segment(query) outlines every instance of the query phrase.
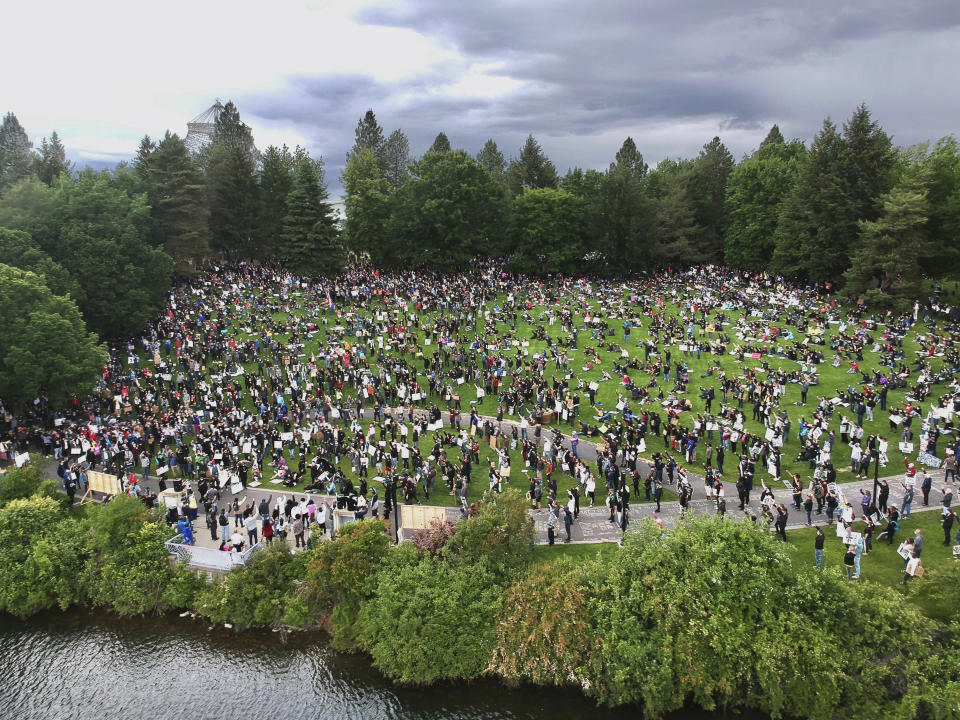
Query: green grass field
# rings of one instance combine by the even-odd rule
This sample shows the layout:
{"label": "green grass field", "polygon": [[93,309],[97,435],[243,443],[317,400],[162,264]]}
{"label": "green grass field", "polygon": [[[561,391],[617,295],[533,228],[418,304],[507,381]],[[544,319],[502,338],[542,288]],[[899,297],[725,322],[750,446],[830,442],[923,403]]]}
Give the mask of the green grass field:
{"label": "green grass field", "polygon": [[[607,323],[616,330],[616,336],[601,340],[582,328],[578,350],[573,353],[571,362],[572,382],[581,376],[585,382],[599,381],[597,400],[605,409],[613,408],[622,387],[613,370],[613,361],[620,359],[619,351],[609,352],[605,348],[607,342],[622,343],[621,318],[610,317]],[[830,365],[831,352],[824,347],[826,361],[819,366],[820,384],[811,388],[806,408],[793,404],[800,400],[800,386],[788,384],[780,406],[787,411],[792,423],[791,436],[783,451],[782,468],[807,478],[810,474],[808,464],[793,462],[799,447],[795,434],[800,417],[811,418],[817,395],[834,396],[836,389],[859,384],[860,376],[845,373],[846,363],[835,369]],[[722,367],[728,374],[740,375],[749,370],[757,370],[765,359],[772,369],[795,370],[798,364],[782,357],[747,359],[741,364],[732,355],[716,356],[704,354],[700,357],[683,358],[691,378],[686,396],[691,399],[694,414],[703,412],[703,401],[698,399],[698,388],[713,383],[718,392],[713,407],[715,413],[723,403],[718,384],[713,378],[700,378],[710,365]],[[281,326],[298,319],[316,321],[320,329],[301,352],[308,357],[320,347],[340,319],[319,310],[307,308],[294,294],[286,312],[273,312],[272,319]],[[545,352],[547,343],[533,339],[538,328],[556,338],[561,335],[559,322],[552,326],[545,320],[538,319],[547,306],[535,306],[529,313],[534,322],[519,321],[513,336],[518,342],[528,342],[530,355]],[[881,474],[890,475],[899,472],[903,458],[897,448],[898,432],[891,432],[886,413],[874,410],[875,419],[864,423],[864,434],[886,435],[890,442],[890,466]],[[264,327],[249,314],[231,318],[227,335],[242,341],[257,336]],[[471,502],[480,497],[487,488],[487,464],[492,454],[489,447],[481,447],[481,461],[475,467],[468,497]],[[850,449],[838,441],[833,458],[840,482],[854,479],[849,467]],[[625,351],[643,361],[643,350],[635,345],[646,338],[650,319],[645,319],[642,327],[633,327],[630,344],[622,344]],[[510,483],[525,488],[529,485],[518,454],[513,452]],[[462,406],[466,414],[476,398],[474,384],[469,381],[454,390],[460,394]],[[597,348],[601,363],[588,370],[582,370],[584,350],[588,346]],[[497,401],[488,395],[476,404],[482,415],[497,415]],[[910,332],[904,344],[905,362],[911,362],[920,346]],[[511,329],[506,323],[488,327],[481,315],[477,332],[508,333]],[[763,434],[761,423],[751,421],[748,402],[744,408],[747,419],[745,428],[754,434]],[[664,450],[663,440],[650,437],[647,444],[647,455]],[[872,372],[878,359],[867,349],[861,369]],[[897,406],[905,398],[905,390],[896,390],[889,393],[888,406]],[[582,394],[582,418],[593,425],[593,412],[588,406],[588,399]],[[549,362],[546,371],[547,380],[568,373]],[[572,477],[557,475],[560,497],[572,483]],[[637,385],[645,385],[651,378],[641,371],[629,371]],[[445,493],[435,493],[430,501],[451,505],[455,499]],[[780,323],[764,322],[783,331],[791,331],[799,338],[799,329]],[[436,395],[420,403],[423,408],[434,402],[445,410],[445,403]],[[433,449],[432,433],[420,441],[422,451]],[[422,372],[424,360],[411,354],[405,357]],[[420,348],[429,354],[436,346],[423,346],[425,332],[419,332]],[[573,323],[580,325],[585,307],[579,306]],[[832,427],[837,428],[843,407],[834,414]],[[604,370],[610,372],[614,379],[599,383]],[[942,366],[943,359],[934,357],[931,364],[935,370]],[[367,316],[382,308],[374,304],[362,313]],[[727,477],[735,463],[732,457],[727,457]],[[438,313],[422,313],[422,320],[435,319]],[[680,309],[669,304],[667,314],[677,315]],[[287,343],[291,337],[274,333],[274,338]],[[682,355],[674,345],[672,352],[674,361]],[[729,313],[730,322],[735,323],[739,313]],[[246,372],[255,372],[256,364],[247,364]],[[343,472],[351,476],[348,464],[342,463]],[[662,410],[658,403],[647,406],[654,411]],[[452,458],[459,458],[459,449],[452,448]],[[681,424],[689,424],[687,413],[681,418]],[[473,340],[474,332],[466,332],[466,340]],[[243,402],[252,410],[250,399],[247,395]],[[150,358],[143,357],[144,366],[151,366]],[[758,477],[768,477],[764,470],[758,469]],[[697,450],[701,458],[705,438]],[[586,306],[595,310],[599,305],[595,302]],[[330,324],[320,324],[325,315]],[[828,335],[837,329],[831,324]],[[914,329],[925,331],[921,323]]]}

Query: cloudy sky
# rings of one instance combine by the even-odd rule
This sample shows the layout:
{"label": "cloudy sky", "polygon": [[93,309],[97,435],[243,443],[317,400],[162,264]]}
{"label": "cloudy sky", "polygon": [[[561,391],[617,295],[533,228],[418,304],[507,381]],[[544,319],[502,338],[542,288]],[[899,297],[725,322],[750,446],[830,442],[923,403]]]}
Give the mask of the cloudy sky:
{"label": "cloudy sky", "polygon": [[693,156],[706,141],[719,134],[737,158],[755,148],[773,122],[789,137],[811,138],[827,115],[840,122],[862,101],[899,144],[912,144],[956,132],[960,106],[954,75],[960,63],[960,2],[956,0],[807,0],[785,3],[756,0],[522,0],[417,0],[413,2],[181,0],[145,4],[126,0],[90,0],[84,3],[34,0],[5,6],[2,52],[7,70],[0,74],[0,112],[14,111],[35,142],[56,128],[78,165],[107,166],[132,156],[142,134],[186,133],[186,122],[217,99],[234,99],[261,149],[271,144],[303,145],[325,158],[332,194],[339,194],[339,176],[358,118],[371,107],[387,133],[399,127],[409,136],[414,154],[424,152],[441,129],[456,147],[476,153],[491,136],[509,158],[532,132],[562,173],[570,167],[605,168],[626,135],[632,136],[651,166],[666,157]]}

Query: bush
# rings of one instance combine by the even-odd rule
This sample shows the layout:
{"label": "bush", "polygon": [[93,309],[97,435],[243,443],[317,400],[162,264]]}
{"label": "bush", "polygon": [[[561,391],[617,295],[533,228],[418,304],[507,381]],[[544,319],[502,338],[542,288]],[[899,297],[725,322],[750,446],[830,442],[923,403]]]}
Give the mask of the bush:
{"label": "bush", "polygon": [[537,567],[507,590],[503,607],[496,620],[496,644],[489,670],[510,682],[529,682],[541,685],[556,685],[581,684],[582,668],[599,642],[591,633],[587,610],[592,578],[600,573],[593,564],[575,564],[569,561],[561,561]]}
{"label": "bush", "polygon": [[291,554],[289,547],[284,543],[275,543],[252,555],[247,565],[235,568],[224,577],[198,592],[193,608],[200,614],[215,622],[229,622],[242,628],[257,625],[280,625],[284,617],[295,580],[304,575],[308,559],[308,553]]}
{"label": "bush", "polygon": [[65,516],[61,505],[51,498],[36,496],[9,501],[0,511],[0,609],[23,618],[39,611],[56,607],[64,609],[83,600],[83,593],[78,580],[82,573],[85,552],[83,530],[77,522]]}
{"label": "bush", "polygon": [[534,524],[527,510],[527,502],[516,489],[509,489],[501,494],[487,492],[477,514],[468,520],[458,523],[455,533],[444,549],[444,557],[453,563],[469,566],[483,560],[487,561],[487,568],[502,582],[509,582],[528,564],[532,556]]}
{"label": "bush", "polygon": [[490,662],[496,640],[493,620],[503,604],[503,590],[484,563],[469,566],[455,565],[427,556],[418,563],[377,573],[378,582],[371,598],[363,603],[357,622],[360,646],[369,652],[376,667],[390,678],[402,683],[427,684],[441,680],[470,679],[482,676]]}
{"label": "bush", "polygon": [[0,509],[15,499],[29,498],[36,493],[41,484],[42,476],[39,468],[33,464],[22,468],[9,468],[6,473],[0,476]]}
{"label": "bush", "polygon": [[319,624],[326,624],[332,633],[332,644],[336,649],[349,650],[355,648],[354,627],[361,603],[373,590],[376,572],[387,555],[391,541],[386,532],[386,525],[382,520],[371,519],[349,524],[341,530],[335,540],[320,545],[310,556],[305,577],[295,585],[293,598],[286,621],[293,625],[303,627]]}

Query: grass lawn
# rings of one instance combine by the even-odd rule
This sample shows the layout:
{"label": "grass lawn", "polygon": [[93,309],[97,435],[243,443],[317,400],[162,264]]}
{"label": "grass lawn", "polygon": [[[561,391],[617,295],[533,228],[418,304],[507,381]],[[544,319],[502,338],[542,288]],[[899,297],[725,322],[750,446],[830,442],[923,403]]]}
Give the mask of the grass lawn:
{"label": "grass lawn", "polygon": [[[574,323],[581,329],[578,349],[572,353],[570,372],[574,386],[578,377],[601,384],[596,399],[606,409],[614,408],[621,386],[612,367],[614,361],[620,359],[620,345],[631,356],[643,360],[643,349],[635,345],[648,337],[649,319],[641,317],[642,325],[633,327],[630,343],[624,345],[621,327],[623,317],[607,317],[609,325],[616,330],[616,336],[603,338],[583,327],[583,314],[588,308],[595,311],[600,307],[596,301],[584,303],[578,302]],[[846,374],[846,362],[836,369],[831,366],[832,351],[824,346],[825,362],[818,366],[820,385],[811,387],[806,408],[796,405],[800,398],[799,385],[788,385],[780,407],[788,412],[792,423],[791,436],[784,450],[782,468],[809,478],[809,465],[793,461],[799,448],[796,432],[800,417],[811,418],[817,395],[834,396],[836,389],[860,385],[860,375]],[[703,401],[698,399],[699,387],[713,384],[718,392],[713,406],[714,413],[723,405],[718,382],[713,378],[700,378],[711,365],[721,367],[730,375],[741,375],[748,370],[759,370],[764,359],[774,369],[796,370],[798,363],[776,356],[745,360],[742,364],[731,355],[684,358],[673,343],[672,358],[686,362],[691,381],[687,389],[695,414],[703,412]],[[508,334],[519,342],[528,342],[530,355],[545,352],[547,343],[533,339],[536,332],[545,332],[555,339],[561,336],[560,323],[552,325],[540,317],[548,306],[533,306],[529,312],[532,322],[519,320],[515,332],[505,323],[488,325],[481,315],[477,324],[477,333]],[[309,320],[318,323],[319,330],[306,344],[302,352],[307,358],[318,349],[338,322],[350,323],[315,307],[307,307],[295,293],[286,306],[287,310],[274,312],[271,318],[279,324]],[[874,411],[875,420],[864,422],[865,435],[874,434],[887,436],[890,442],[890,465],[882,474],[890,475],[900,472],[902,457],[897,447],[900,431],[891,431],[886,412]],[[241,340],[262,336],[266,329],[251,310],[241,309],[240,314],[217,319],[230,323],[226,335]],[[471,502],[479,498],[487,488],[487,463],[493,454],[488,447],[482,447],[480,463],[475,466],[468,496]],[[840,482],[854,479],[849,467],[850,449],[838,440],[833,457]],[[511,484],[526,489],[528,484],[518,452],[512,454]],[[904,342],[905,362],[912,362],[921,346],[915,339],[916,332],[928,330],[920,323]],[[454,389],[460,393],[462,406],[467,415],[476,395],[473,383],[469,381]],[[583,370],[584,347],[597,347],[601,362],[589,370]],[[488,395],[476,404],[483,415],[497,415],[497,401]],[[763,434],[762,424],[750,420],[750,405],[745,403],[746,427],[752,434]],[[353,306],[347,310],[367,317],[384,307],[379,300],[363,310]],[[861,368],[868,373],[874,369],[879,358],[871,354],[867,347]],[[797,340],[802,337],[798,328],[781,323],[763,321],[763,325],[794,333]],[[555,376],[564,376],[569,372],[549,362],[544,374],[548,382]],[[581,393],[582,418],[593,424],[593,411],[589,408],[587,394]],[[572,484],[572,478],[556,473],[560,498]],[[646,385],[651,377],[642,371],[632,370],[628,373],[638,385]],[[889,393],[888,406],[898,406],[905,396],[905,390],[896,390]],[[454,498],[442,491],[431,496],[431,502],[453,505]],[[647,455],[664,448],[663,440],[650,437],[647,444]],[[844,412],[856,419],[854,414],[840,406],[831,426],[836,429]],[[405,358],[422,372],[425,360],[408,354]],[[420,403],[423,408],[435,402],[444,410],[446,405],[435,395]],[[428,356],[436,347],[422,345],[427,333],[419,332],[421,348]],[[420,441],[422,450],[432,450],[432,433]],[[675,304],[667,304],[667,315],[679,316],[681,308]],[[735,462],[731,452],[727,460],[726,477],[730,478]],[[421,328],[427,319],[434,320],[440,313],[421,313]],[[931,364],[935,371],[943,365],[943,358],[933,357]],[[614,375],[614,379],[600,382],[604,369]],[[273,338],[286,342],[291,338],[273,331]],[[734,324],[741,313],[728,312],[729,321]],[[454,460],[460,456],[456,447],[447,450]],[[765,470],[758,467],[758,478],[770,479]],[[473,329],[462,334],[468,341],[475,338]],[[605,348],[610,342],[619,343],[612,353]],[[658,402],[647,406],[654,411],[662,411]],[[836,332],[837,325],[829,325],[826,336]],[[684,414],[680,423],[689,425],[693,421]],[[256,372],[256,364],[246,365],[247,372]],[[249,396],[244,396],[243,404],[252,409]],[[150,367],[152,359],[143,357],[143,366]],[[345,473],[351,475],[346,463],[341,463]],[[919,436],[919,423],[914,423],[915,434]],[[633,410],[639,411],[638,403],[632,403]],[[702,456],[703,439],[697,453]],[[426,387],[428,382],[421,378],[421,386]],[[491,309],[501,299],[488,304]],[[326,316],[328,325],[320,324]]]}

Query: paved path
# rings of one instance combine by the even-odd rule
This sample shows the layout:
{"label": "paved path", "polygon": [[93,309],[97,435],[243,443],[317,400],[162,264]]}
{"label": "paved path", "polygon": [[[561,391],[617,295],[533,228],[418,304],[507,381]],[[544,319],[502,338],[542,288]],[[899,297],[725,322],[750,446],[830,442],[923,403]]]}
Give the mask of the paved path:
{"label": "paved path", "polygon": [[[604,505],[588,508],[585,498],[581,498],[581,510],[571,529],[571,543],[592,543],[618,541],[622,535],[615,523],[609,522],[609,509]],[[658,516],[666,527],[674,526],[680,514],[679,501],[673,500],[663,502],[659,513],[655,512],[655,502],[644,502],[642,489],[641,496],[631,498],[629,523],[636,523],[644,518]],[[716,514],[716,505],[708,498],[703,497],[703,476],[688,472],[688,477],[695,492],[687,513],[695,515]],[[309,493],[288,490],[279,486],[267,485],[256,488],[249,487],[237,496],[241,499],[258,505],[262,498],[286,494],[305,498]],[[792,509],[792,491],[785,488],[774,489],[775,502],[784,504],[790,510],[787,529],[806,528],[805,511]],[[930,506],[925,508],[918,489],[912,512],[939,509],[943,470],[930,471],[934,483]],[[859,513],[860,488],[873,491],[873,479],[837,484],[841,490]],[[748,515],[738,509],[739,503],[733,481],[725,482],[727,517],[738,520]],[[540,543],[547,543],[547,510],[531,510]],[[890,504],[898,506],[902,494],[902,474],[884,476],[890,486]],[[578,447],[579,458],[589,463],[595,462],[598,454],[597,444],[582,439]],[[760,517],[759,488],[756,486],[746,510],[754,516]],[[509,433],[518,421],[481,416],[481,420],[489,420]],[[232,504],[233,498],[229,487],[221,491],[222,504]],[[145,486],[155,492],[159,491],[159,478],[151,476]],[[561,542],[565,535],[561,514],[556,530],[556,539]],[[210,536],[202,519],[195,524],[195,533]],[[644,478],[651,467],[648,461],[642,459],[637,461]],[[813,514],[814,525],[826,525],[826,515]],[[331,505],[335,504],[330,496],[311,493],[315,499],[323,498]],[[448,518],[459,516],[457,508],[448,508]],[[373,409],[364,409],[364,418],[373,418]],[[541,440],[552,436],[552,430],[545,429]],[[564,435],[563,447],[569,448],[570,438]],[[50,471],[55,478],[55,466],[51,464]],[[598,500],[602,502],[600,488],[598,488]],[[400,416],[397,410],[392,413],[394,417]]]}

